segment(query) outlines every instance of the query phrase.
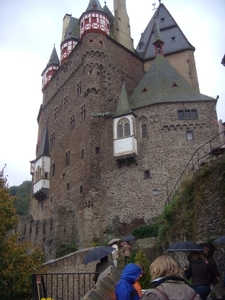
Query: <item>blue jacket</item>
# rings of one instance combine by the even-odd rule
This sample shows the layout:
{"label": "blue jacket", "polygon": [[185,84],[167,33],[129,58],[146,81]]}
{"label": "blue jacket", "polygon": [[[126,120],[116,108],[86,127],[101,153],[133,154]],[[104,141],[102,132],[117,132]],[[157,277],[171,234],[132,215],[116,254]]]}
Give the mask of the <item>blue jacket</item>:
{"label": "blue jacket", "polygon": [[141,274],[141,272],[142,272],[140,267],[132,263],[128,263],[130,264],[127,264],[123,271],[121,275],[121,277],[116,286],[116,290],[115,291],[117,300],[139,300],[140,298],[137,292],[134,288],[133,285],[136,280]]}

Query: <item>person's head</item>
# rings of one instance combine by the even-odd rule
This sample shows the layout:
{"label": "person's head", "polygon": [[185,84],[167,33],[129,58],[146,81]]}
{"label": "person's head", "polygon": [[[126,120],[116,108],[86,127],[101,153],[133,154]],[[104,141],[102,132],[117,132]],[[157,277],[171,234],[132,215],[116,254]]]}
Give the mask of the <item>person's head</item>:
{"label": "person's head", "polygon": [[207,257],[209,254],[209,247],[205,246],[203,248],[203,252]]}
{"label": "person's head", "polygon": [[123,270],[121,275],[121,279],[124,279],[129,281],[133,283],[139,279],[142,272],[140,267],[137,265],[133,263],[128,263],[130,264],[127,264]]}
{"label": "person's head", "polygon": [[154,280],[158,278],[163,277],[173,276],[182,277],[180,268],[174,259],[168,255],[164,255],[157,257],[150,266],[150,273],[153,281]]}
{"label": "person's head", "polygon": [[195,261],[200,259],[204,260],[205,258],[203,252],[199,251],[193,251],[192,253],[191,251],[190,259],[191,261]]}
{"label": "person's head", "polygon": [[137,280],[141,278],[143,275],[144,277],[145,270],[144,266],[142,266],[144,265],[138,262],[136,263],[135,264],[140,267],[141,271],[141,273],[138,279]]}

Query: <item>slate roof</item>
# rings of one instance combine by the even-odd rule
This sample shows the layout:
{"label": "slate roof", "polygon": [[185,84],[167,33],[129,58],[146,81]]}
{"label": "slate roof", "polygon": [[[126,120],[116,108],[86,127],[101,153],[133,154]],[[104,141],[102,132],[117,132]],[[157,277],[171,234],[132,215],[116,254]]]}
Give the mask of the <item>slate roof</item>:
{"label": "slate roof", "polygon": [[103,10],[108,17],[109,17],[110,21],[110,25],[113,23],[114,17],[110,10],[109,9],[107,5],[106,4],[103,8]]}
{"label": "slate roof", "polygon": [[31,163],[35,163],[40,157],[45,156],[49,157],[51,156],[50,153],[49,142],[48,129],[46,126],[44,133],[43,138],[39,147],[36,155],[36,159],[32,161],[31,162]]}
{"label": "slate roof", "polygon": [[[90,0],[89,4],[86,10],[86,12],[89,11],[97,10],[98,11],[102,11],[103,13],[103,10],[100,4],[99,0]],[[93,7],[97,6],[96,7],[96,8]]]}
{"label": "slate roof", "polygon": [[74,39],[78,40],[80,36],[80,32],[79,19],[72,17],[71,16],[70,21],[68,27],[65,34],[64,40],[63,42],[67,40]]}
{"label": "slate roof", "polygon": [[154,21],[155,17],[157,17],[159,24],[160,33],[161,39],[165,42],[164,47],[164,53],[165,55],[185,50],[196,50],[189,42],[173,18],[164,5],[161,2],[155,13],[148,24],[146,28],[142,34],[136,50],[139,56],[146,60],[151,59],[155,57],[155,51],[152,45],[155,40],[154,27]]}
{"label": "slate roof", "polygon": [[55,45],[54,47],[50,57],[49,61],[46,67],[54,64],[55,65],[59,65],[60,63],[57,52],[56,53]]}
{"label": "slate roof", "polygon": [[125,85],[126,84],[123,84],[122,89],[120,96],[119,103],[118,101],[117,109],[113,117],[117,117],[129,114],[133,113],[132,112],[131,107],[130,109],[129,99]]}
{"label": "slate roof", "polygon": [[158,55],[153,62],[150,68],[143,77],[130,98],[130,108],[132,109],[146,106],[159,103],[179,102],[196,101],[202,101],[215,100],[215,99],[202,94],[196,91],[186,79],[166,60],[164,56]]}

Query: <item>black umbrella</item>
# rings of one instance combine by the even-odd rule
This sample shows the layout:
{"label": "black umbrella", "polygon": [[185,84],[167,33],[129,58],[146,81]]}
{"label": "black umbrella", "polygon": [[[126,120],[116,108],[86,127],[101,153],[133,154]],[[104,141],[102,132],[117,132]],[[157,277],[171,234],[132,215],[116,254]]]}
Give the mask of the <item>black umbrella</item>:
{"label": "black umbrella", "polygon": [[169,247],[170,248],[166,250],[167,252],[182,251],[203,251],[203,248],[198,244],[194,242],[186,241],[179,241],[181,242],[177,242],[173,244]]}
{"label": "black umbrella", "polygon": [[208,247],[209,249],[209,253],[208,254],[209,256],[213,256],[215,250],[216,250],[215,246],[211,243],[200,243],[199,245],[202,247]]}
{"label": "black umbrella", "polygon": [[222,236],[218,238],[214,241],[214,243],[219,244],[225,244],[225,236]]}
{"label": "black umbrella", "polygon": [[114,247],[106,246],[98,246],[91,250],[84,258],[82,262],[82,264],[87,264],[91,262],[96,261],[106,256],[107,256],[115,250],[115,248]]}
{"label": "black umbrella", "polygon": [[137,239],[133,236],[126,236],[122,238],[122,241],[129,242],[134,241]]}

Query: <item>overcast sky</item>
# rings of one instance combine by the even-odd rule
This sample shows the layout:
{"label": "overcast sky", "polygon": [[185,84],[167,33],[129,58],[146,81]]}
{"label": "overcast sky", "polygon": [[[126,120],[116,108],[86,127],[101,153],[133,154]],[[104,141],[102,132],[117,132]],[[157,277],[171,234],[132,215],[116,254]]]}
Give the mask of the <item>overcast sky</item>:
{"label": "overcast sky", "polygon": [[[63,17],[67,13],[79,18],[88,5],[89,0],[63,0],[0,0],[0,48],[1,70],[0,74],[1,90],[1,114],[0,121],[1,135],[0,170],[6,163],[5,175],[7,175],[9,186],[19,185],[26,180],[31,180],[29,161],[35,159],[35,150],[37,138],[37,115],[42,102],[41,81],[41,74],[49,60],[54,44],[60,57],[60,47]],[[224,24],[225,0],[161,0],[169,11],[191,44],[196,48],[195,55],[200,88],[200,93],[214,97],[219,96],[217,107],[218,119],[225,121],[225,67],[220,63],[225,53]],[[141,35],[153,14],[153,2],[158,6],[158,1],[140,0],[127,0],[127,10],[129,15],[131,28],[131,35],[134,40],[135,48]],[[113,0],[106,1],[109,8],[113,13]],[[104,1],[99,1],[104,7]]]}

